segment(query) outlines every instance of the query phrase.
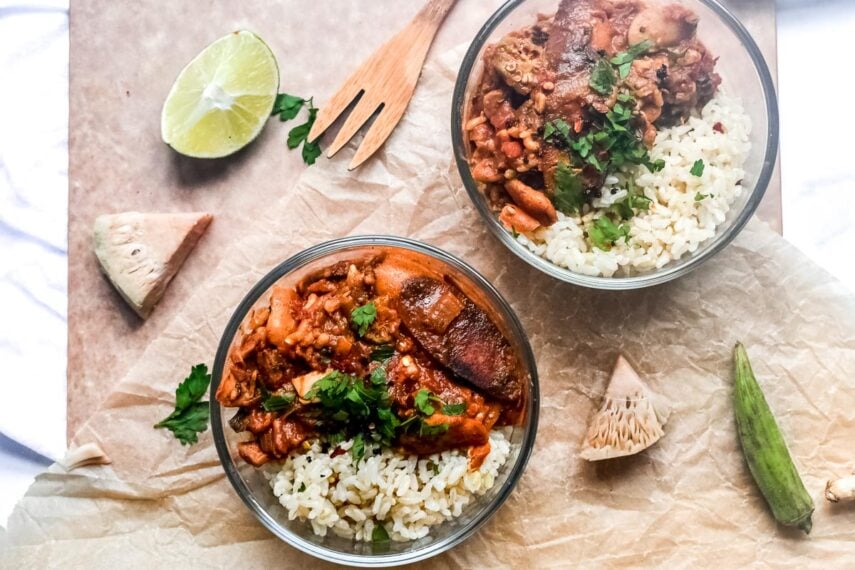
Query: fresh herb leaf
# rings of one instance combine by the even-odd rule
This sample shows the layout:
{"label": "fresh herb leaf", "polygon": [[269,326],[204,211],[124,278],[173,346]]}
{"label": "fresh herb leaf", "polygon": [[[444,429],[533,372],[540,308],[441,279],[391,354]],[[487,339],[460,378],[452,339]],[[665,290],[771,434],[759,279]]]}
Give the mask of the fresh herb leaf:
{"label": "fresh herb leaf", "polygon": [[611,219],[606,216],[602,216],[596,220],[593,225],[589,228],[588,233],[594,246],[605,251],[609,250],[614,243],[620,239],[628,240],[630,227],[626,224],[616,225]]}
{"label": "fresh herb leaf", "polygon": [[419,427],[419,435],[422,437],[431,437],[443,434],[449,430],[449,424],[444,423],[432,425],[428,424],[421,420]]}
{"label": "fresh herb leaf", "polygon": [[543,130],[543,139],[554,144],[558,144],[560,146],[570,147],[573,142],[570,135],[571,130],[569,124],[562,119],[556,119],[545,124]]}
{"label": "fresh herb leaf", "polygon": [[173,434],[183,445],[187,445],[197,443],[198,439],[198,434],[206,431],[209,419],[209,402],[196,402],[185,408],[177,414],[171,415],[167,418],[154,426],[156,428],[165,428],[170,430]]}
{"label": "fresh herb leaf", "polygon": [[199,364],[191,368],[191,372],[177,388],[175,393],[176,397],[175,410],[180,411],[188,407],[192,404],[200,400],[207,390],[211,377],[205,364]]}
{"label": "fresh herb leaf", "polygon": [[353,443],[350,452],[353,459],[354,463],[358,463],[365,455],[365,441],[363,433],[358,433],[353,439]]}
{"label": "fresh herb leaf", "polygon": [[648,160],[643,163],[650,171],[654,173],[660,171],[665,168],[665,163],[664,159],[658,159],[652,162]]}
{"label": "fresh herb leaf", "polygon": [[318,157],[321,155],[321,149],[319,144],[316,140],[315,142],[304,142],[302,150],[301,155],[305,163],[309,165],[313,165]]}
{"label": "fresh herb leaf", "polygon": [[[373,426],[373,432],[366,432],[382,446],[389,446],[394,438],[400,422],[391,407],[391,403],[385,380],[385,371],[381,368],[377,368],[383,372],[374,372],[368,383],[360,379],[335,370],[318,381],[304,397],[309,400],[317,399],[317,404],[323,412],[322,419],[325,430],[342,435],[336,436],[337,444],[349,437],[365,432],[365,426]],[[327,441],[333,442],[328,436]]]}
{"label": "fresh herb leaf", "polygon": [[389,345],[381,345],[371,351],[370,358],[373,361],[382,362],[390,358],[394,355],[395,350],[393,346]]}
{"label": "fresh herb leaf", "polygon": [[619,74],[621,79],[625,79],[629,74],[632,63],[637,57],[645,53],[653,46],[653,42],[648,39],[643,41],[629,46],[626,51],[618,53],[609,61],[614,65],[618,67]]}
{"label": "fresh herb leaf", "polygon": [[619,216],[623,220],[630,220],[635,216],[635,212],[630,204],[630,200],[627,199],[620,202],[613,204],[609,210],[613,212]]}
{"label": "fresh herb leaf", "polygon": [[390,541],[390,537],[384,526],[378,523],[374,527],[372,531],[372,543],[387,543]]}
{"label": "fresh herb leaf", "polygon": [[690,171],[690,174],[696,177],[700,177],[703,175],[705,168],[705,162],[701,159],[697,159],[694,163]]}
{"label": "fresh herb leaf", "polygon": [[441,400],[430,392],[429,390],[422,388],[415,394],[414,401],[415,407],[422,413],[427,416],[431,415],[437,410],[430,402],[435,402],[442,404]]}
{"label": "fresh herb leaf", "polygon": [[594,66],[591,72],[589,83],[590,87],[602,95],[610,95],[617,81],[614,71],[609,61],[600,58]]}
{"label": "fresh herb leaf", "polygon": [[304,482],[302,483],[301,483],[298,489],[298,492],[301,493],[305,491],[306,490],[306,486]]}
{"label": "fresh herb leaf", "polygon": [[370,381],[373,386],[382,387],[386,386],[387,379],[386,370],[381,366],[379,366],[373,370],[369,377]]}
{"label": "fresh herb leaf", "polygon": [[553,197],[553,201],[556,208],[563,213],[568,215],[579,212],[586,200],[582,182],[569,164],[565,162],[558,163],[555,173],[555,192]]}
{"label": "fresh herb leaf", "polygon": [[465,402],[459,402],[461,403],[446,404],[442,409],[442,414],[450,416],[456,416],[461,415],[465,412],[467,407]]}
{"label": "fresh herb leaf", "polygon": [[351,320],[357,329],[358,334],[360,337],[364,336],[376,318],[377,314],[376,306],[372,301],[366,304],[353,310],[351,314]]}
{"label": "fresh herb leaf", "polygon": [[279,412],[289,409],[293,404],[296,398],[295,394],[292,392],[284,392],[280,394],[272,394],[266,397],[262,402],[262,407],[265,411],[272,412]]}
{"label": "fresh herb leaf", "polygon": [[318,141],[311,142],[307,140],[310,131],[316,119],[318,109],[314,107],[312,97],[305,102],[308,104],[308,118],[306,122],[291,129],[288,134],[287,143],[288,148],[294,150],[302,144],[302,158],[306,164],[312,165],[320,154],[321,150]]}
{"label": "fresh herb leaf", "polygon": [[169,429],[184,446],[198,442],[198,433],[204,432],[207,428],[209,417],[209,403],[199,401],[207,390],[211,377],[205,364],[199,364],[191,368],[191,374],[181,382],[176,390],[175,409],[169,416],[153,427]]}
{"label": "fresh herb leaf", "polygon": [[279,115],[281,121],[285,121],[294,119],[307,101],[300,97],[285,93],[277,94],[271,115]]}
{"label": "fresh herb leaf", "polygon": [[377,419],[376,428],[377,432],[380,436],[380,441],[389,443],[395,438],[398,428],[402,423],[391,408],[387,407],[379,407],[377,410]]}
{"label": "fresh herb leaf", "polygon": [[699,192],[695,194],[695,199],[694,197],[695,202],[699,202],[707,198],[711,198],[715,196],[712,194],[703,194]]}
{"label": "fresh herb leaf", "polygon": [[329,445],[334,447],[337,446],[347,439],[346,433],[341,431],[337,432],[334,432],[330,434],[326,435],[325,439]]}
{"label": "fresh herb leaf", "polygon": [[652,200],[644,195],[642,194],[629,194],[627,201],[628,205],[632,208],[645,211],[649,210]]}

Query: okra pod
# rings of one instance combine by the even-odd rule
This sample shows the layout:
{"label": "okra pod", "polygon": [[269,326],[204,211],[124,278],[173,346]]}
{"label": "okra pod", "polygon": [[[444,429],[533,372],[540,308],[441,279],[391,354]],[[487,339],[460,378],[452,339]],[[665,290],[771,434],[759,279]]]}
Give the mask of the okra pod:
{"label": "okra pod", "polygon": [[742,449],[750,471],[777,521],[786,526],[796,526],[809,533],[812,525],[811,516],[814,510],[813,501],[807,492],[795,466],[773,415],[752,371],[745,348],[738,342],[734,350],[735,378],[734,404],[737,427]]}

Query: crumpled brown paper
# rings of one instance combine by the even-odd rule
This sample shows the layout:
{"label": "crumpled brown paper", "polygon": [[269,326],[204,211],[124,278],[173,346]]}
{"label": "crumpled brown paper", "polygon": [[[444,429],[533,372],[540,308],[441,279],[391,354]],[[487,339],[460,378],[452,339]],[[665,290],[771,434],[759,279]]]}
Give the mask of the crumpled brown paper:
{"label": "crumpled brown paper", "polygon": [[[741,567],[748,564],[855,567],[855,509],[829,506],[821,497],[825,479],[855,466],[855,298],[761,222],[753,221],[731,247],[691,275],[661,287],[615,294],[576,288],[542,275],[513,256],[487,231],[462,188],[451,157],[448,119],[451,92],[462,48],[430,62],[404,120],[377,158],[352,174],[346,171],[347,156],[310,167],[277,204],[245,204],[257,212],[257,223],[228,250],[196,293],[75,437],[76,443],[97,442],[114,463],[67,472],[55,465],[38,478],[9,520],[8,530],[0,536],[2,566],[29,567],[326,567],[271,536],[241,503],[224,476],[208,431],[194,447],[183,447],[167,432],[150,427],[170,411],[176,384],[196,362],[211,362],[226,321],[246,291],[275,264],[312,244],[342,235],[386,233],[408,236],[439,246],[468,261],[498,287],[523,321],[538,359],[542,396],[540,427],[534,452],[520,484],[498,515],[464,545],[427,563],[434,568],[479,567],[495,568],[644,565]],[[758,375],[817,508],[811,536],[777,526],[750,478],[738,446],[731,404],[731,349],[737,338],[746,343]],[[593,465],[578,458],[580,442],[618,352],[627,355],[672,408],[664,439],[639,456]]]}

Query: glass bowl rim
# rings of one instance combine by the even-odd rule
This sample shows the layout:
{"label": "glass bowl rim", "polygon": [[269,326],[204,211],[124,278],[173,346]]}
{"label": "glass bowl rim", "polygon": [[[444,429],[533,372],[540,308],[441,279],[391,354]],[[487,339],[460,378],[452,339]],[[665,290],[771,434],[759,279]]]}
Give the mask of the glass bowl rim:
{"label": "glass bowl rim", "polygon": [[584,275],[559,266],[537,255],[515,240],[501,225],[482,197],[476,181],[472,178],[468,157],[468,149],[463,136],[463,112],[467,85],[480,52],[498,25],[526,0],[508,0],[485,23],[476,35],[465,54],[456,78],[452,99],[451,120],[452,145],[457,167],[467,194],[492,233],[514,254],[531,266],[558,280],[592,289],[607,290],[631,290],[659,285],[688,274],[729,245],[741,231],[755,212],[765,194],[774,172],[779,146],[779,113],[775,87],[768,65],[753,37],[731,11],[716,0],[694,0],[713,11],[741,42],[754,65],[754,69],[759,78],[765,102],[768,130],[762,167],[755,184],[743,208],[731,225],[713,238],[713,242],[682,263],[671,262],[660,269],[628,277],[608,277]]}
{"label": "glass bowl rim", "polygon": [[[518,317],[504,298],[492,284],[475,269],[457,257],[434,246],[413,239],[384,235],[365,235],[334,239],[314,245],[292,256],[275,267],[256,283],[245,296],[231,316],[220,340],[213,368],[209,396],[212,434],[220,462],[232,487],[243,502],[263,525],[283,542],[309,555],[330,562],[361,567],[387,567],[421,561],[450,550],[470,537],[497,512],[510,495],[522,476],[532,452],[538,428],[540,399],[538,373],[535,358],[529,339]],[[371,246],[383,246],[398,247],[430,256],[460,271],[499,308],[511,333],[519,340],[521,352],[520,358],[530,377],[530,389],[526,412],[529,419],[522,428],[524,432],[519,453],[504,483],[493,499],[474,514],[473,519],[444,538],[416,551],[393,554],[363,555],[342,552],[318,545],[295,534],[277,522],[258,501],[253,493],[245,484],[230,454],[221,417],[221,406],[215,397],[222,375],[227,354],[241,324],[251,308],[278,280],[309,263],[342,250]]]}

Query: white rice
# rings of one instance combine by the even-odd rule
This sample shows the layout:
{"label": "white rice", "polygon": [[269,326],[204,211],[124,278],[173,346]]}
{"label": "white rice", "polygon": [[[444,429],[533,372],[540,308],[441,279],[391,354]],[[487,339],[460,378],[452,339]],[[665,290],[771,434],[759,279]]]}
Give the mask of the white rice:
{"label": "white rice", "polygon": [[[743,189],[740,183],[744,176],[743,165],[751,149],[750,138],[751,123],[740,102],[719,92],[703,109],[699,116],[693,116],[684,124],[661,130],[650,153],[653,159],[665,159],[665,168],[653,174],[643,166],[634,167],[607,181],[603,200],[594,205],[607,206],[626,198],[625,180],[634,179],[635,183],[652,202],[649,211],[640,213],[627,222],[630,227],[628,243],[621,239],[608,252],[594,247],[584,232],[604,212],[586,207],[582,215],[568,216],[558,213],[558,223],[517,237],[518,241],[543,258],[577,273],[595,276],[629,275],[650,271],[697,250],[699,245],[715,236],[717,226],[724,222],[728,211]],[[704,160],[705,168],[702,177],[691,175],[690,170],[697,159]],[[609,189],[621,186],[621,177],[625,186],[612,196]],[[722,123],[724,134],[713,130],[716,123]],[[699,194],[708,196],[696,201]]]}
{"label": "white rice", "polygon": [[[500,431],[490,433],[491,451],[479,469],[470,471],[466,451],[453,450],[425,457],[407,456],[387,448],[375,456],[369,452],[356,466],[349,452],[331,457],[316,440],[306,453],[293,453],[283,462],[266,471],[274,493],[288,513],[290,520],[298,519],[308,521],[317,535],[325,536],[329,530],[339,536],[360,541],[371,541],[375,524],[381,523],[393,541],[409,541],[427,536],[431,527],[458,516],[475,497],[484,494],[495,484],[499,470],[509,456],[510,444]],[[349,450],[353,441],[341,443],[342,449]]]}

